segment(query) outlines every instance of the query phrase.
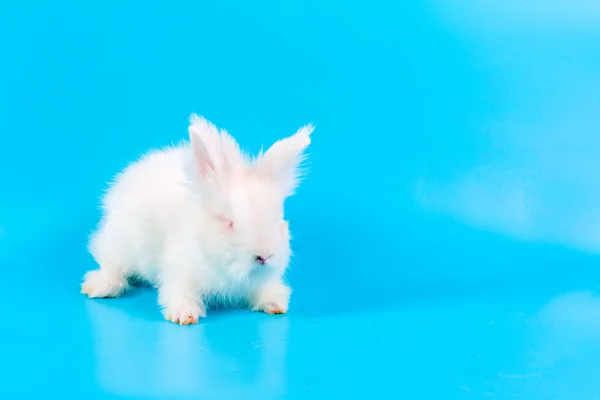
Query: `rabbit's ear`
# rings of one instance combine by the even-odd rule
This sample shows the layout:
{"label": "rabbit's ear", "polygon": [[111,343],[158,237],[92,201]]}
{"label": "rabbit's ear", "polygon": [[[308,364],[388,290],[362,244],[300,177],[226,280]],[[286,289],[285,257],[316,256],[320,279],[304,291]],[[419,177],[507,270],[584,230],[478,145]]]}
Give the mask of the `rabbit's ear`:
{"label": "rabbit's ear", "polygon": [[242,153],[238,144],[233,137],[228,134],[225,130],[218,130],[215,125],[202,117],[192,114],[188,131],[194,155],[194,159],[198,176],[202,179],[213,181],[219,176],[222,178],[224,174],[228,174],[239,168],[243,168],[246,164],[246,158]]}
{"label": "rabbit's ear", "polygon": [[287,138],[280,140],[273,144],[261,158],[257,162],[256,167],[260,174],[276,181],[282,188],[286,196],[291,195],[297,186],[301,172],[299,167],[304,159],[304,151],[311,142],[310,136],[315,128],[310,124],[301,128],[293,135]]}
{"label": "rabbit's ear", "polygon": [[196,172],[199,178],[210,181],[214,179],[220,167],[219,162],[220,139],[218,130],[215,126],[204,118],[200,117],[193,113],[190,119],[190,124],[188,128],[189,139],[192,147]]}

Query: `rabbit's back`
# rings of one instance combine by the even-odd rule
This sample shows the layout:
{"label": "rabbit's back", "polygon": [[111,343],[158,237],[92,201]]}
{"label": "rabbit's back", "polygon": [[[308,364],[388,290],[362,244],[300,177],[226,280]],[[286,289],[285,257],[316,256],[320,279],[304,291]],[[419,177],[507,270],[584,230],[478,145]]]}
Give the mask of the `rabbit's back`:
{"label": "rabbit's back", "polygon": [[103,200],[103,216],[98,230],[92,237],[89,248],[96,258],[109,258],[108,263],[118,263],[129,268],[135,268],[137,274],[148,275],[157,263],[166,241],[184,225],[192,212],[193,204],[186,181],[185,164],[188,148],[181,146],[149,153],[127,167],[115,177],[115,181],[108,190]]}

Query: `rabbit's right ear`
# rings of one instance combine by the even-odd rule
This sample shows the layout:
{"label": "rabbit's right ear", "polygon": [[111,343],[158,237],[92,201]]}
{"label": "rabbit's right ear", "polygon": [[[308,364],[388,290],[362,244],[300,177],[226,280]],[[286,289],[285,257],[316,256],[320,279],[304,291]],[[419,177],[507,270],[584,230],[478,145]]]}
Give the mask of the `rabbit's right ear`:
{"label": "rabbit's right ear", "polygon": [[223,130],[218,130],[216,126],[204,118],[192,113],[190,120],[190,124],[188,130],[190,142],[193,150],[195,168],[198,178],[206,182],[213,183],[220,179],[226,179],[228,174],[232,174],[235,170],[246,166],[246,159],[235,139]]}
{"label": "rabbit's right ear", "polygon": [[215,181],[217,173],[220,166],[218,157],[219,149],[219,133],[216,127],[204,118],[200,117],[193,113],[190,119],[190,124],[188,128],[188,132],[191,145],[193,151],[194,165],[198,178],[208,181]]}

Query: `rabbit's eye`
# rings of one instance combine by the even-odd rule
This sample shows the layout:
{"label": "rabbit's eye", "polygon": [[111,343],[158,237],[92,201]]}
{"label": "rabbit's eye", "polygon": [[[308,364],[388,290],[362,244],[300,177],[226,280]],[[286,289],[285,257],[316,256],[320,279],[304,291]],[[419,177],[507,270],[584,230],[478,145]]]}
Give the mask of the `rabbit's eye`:
{"label": "rabbit's eye", "polygon": [[224,226],[231,230],[233,230],[235,229],[235,225],[233,221],[222,216],[219,216],[218,218]]}

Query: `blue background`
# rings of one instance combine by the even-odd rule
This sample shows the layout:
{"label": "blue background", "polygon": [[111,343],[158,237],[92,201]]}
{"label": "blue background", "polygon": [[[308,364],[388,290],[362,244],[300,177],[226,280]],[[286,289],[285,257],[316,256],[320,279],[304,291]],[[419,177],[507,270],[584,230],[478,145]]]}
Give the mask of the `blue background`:
{"label": "blue background", "polygon": [[[34,397],[251,399],[364,398],[459,399],[465,398],[600,399],[600,266],[597,254],[600,247],[600,3],[582,0],[386,1],[352,1],[88,2],[2,1],[0,20],[0,398]],[[198,112],[229,131],[252,152],[310,121],[316,125],[310,159],[310,174],[288,206],[296,256],[288,276],[294,289],[289,316],[275,317],[244,311],[213,312],[197,326],[185,329],[162,321],[153,290],[136,290],[119,300],[91,301],[78,293],[82,273],[95,267],[85,248],[87,237],[99,217],[98,201],[108,179],[143,151],[184,139],[190,112]]]}

